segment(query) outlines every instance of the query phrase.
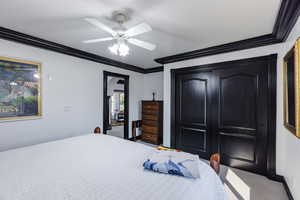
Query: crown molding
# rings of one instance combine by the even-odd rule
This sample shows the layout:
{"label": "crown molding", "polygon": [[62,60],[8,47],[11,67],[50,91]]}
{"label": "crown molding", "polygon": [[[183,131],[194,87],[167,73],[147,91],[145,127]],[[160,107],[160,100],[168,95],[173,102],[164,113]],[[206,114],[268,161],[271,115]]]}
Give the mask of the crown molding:
{"label": "crown molding", "polygon": [[300,1],[298,0],[282,0],[282,2],[279,11],[277,15],[276,21],[273,29],[273,33],[272,33],[275,38],[283,42],[287,39],[291,31],[296,23],[298,18],[300,14]]}
{"label": "crown molding", "polygon": [[161,58],[155,59],[155,61],[161,64],[165,64],[170,63],[186,60],[195,58],[224,53],[252,48],[262,46],[273,44],[281,42],[277,39],[271,34],[260,36],[257,37],[239,41],[234,42],[216,46],[206,48],[188,52],[174,55]]}
{"label": "crown molding", "polygon": [[[154,60],[160,64],[164,64],[181,61],[200,57],[225,53],[252,48],[274,44],[283,42],[287,39],[289,34],[294,26],[300,14],[300,0],[282,0],[281,4],[272,33],[248,39],[206,48],[160,58]],[[20,43],[45,49],[64,54],[88,60],[103,64],[105,64],[124,69],[145,74],[163,71],[163,67],[157,67],[146,69],[121,62],[108,58],[77,49],[53,42],[16,31],[2,27],[0,27],[0,38]]]}
{"label": "crown molding", "polygon": [[145,72],[143,73],[147,74],[151,73],[160,72],[164,70],[163,67],[164,66],[160,66],[158,67],[157,67],[145,69]]}
{"label": "crown molding", "polygon": [[273,33],[248,39],[238,41],[230,43],[220,45],[192,51],[174,55],[155,59],[156,63],[164,64],[176,62],[195,58],[223,53],[225,53],[252,48],[284,42],[287,38],[289,34],[294,26],[300,14],[300,0],[282,0],[282,1],[273,29]]}
{"label": "crown molding", "polygon": [[123,69],[141,73],[145,73],[145,69],[132,65],[131,65],[111,59],[90,53],[53,42],[43,39],[26,34],[12,30],[2,27],[0,27],[0,38],[20,43],[45,49],[64,54],[84,59],[92,61],[103,64],[109,65]]}

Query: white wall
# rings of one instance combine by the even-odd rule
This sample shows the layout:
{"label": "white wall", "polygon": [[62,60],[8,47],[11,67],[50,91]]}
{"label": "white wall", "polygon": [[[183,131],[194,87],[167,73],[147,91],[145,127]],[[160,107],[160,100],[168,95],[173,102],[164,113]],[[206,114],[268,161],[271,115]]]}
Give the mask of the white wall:
{"label": "white wall", "polygon": [[255,57],[277,53],[278,54],[277,69],[277,126],[276,159],[277,173],[286,177],[289,186],[293,194],[295,199],[300,199],[300,175],[299,171],[300,167],[300,157],[298,153],[300,149],[300,139],[298,139],[290,133],[284,128],[283,123],[283,57],[293,45],[295,41],[300,35],[300,19],[298,21],[287,41],[287,42],[279,44],[262,47],[239,51],[210,56],[179,62],[168,64],[164,66],[164,139],[164,145],[169,147],[170,143],[170,71],[171,69],[187,67],[212,63]]}
{"label": "white wall", "polygon": [[156,94],[156,100],[163,100],[164,95],[163,94],[164,89],[163,86],[163,72],[157,72],[155,73],[145,74],[144,77],[144,100],[152,100],[152,92],[155,92]]}
{"label": "white wall", "polygon": [[[281,118],[278,124],[277,134],[284,134],[285,138],[285,144],[284,155],[283,155],[285,159],[283,172],[282,173],[287,179],[288,184],[291,190],[295,200],[300,198],[300,175],[299,171],[300,167],[300,158],[299,154],[300,148],[300,139],[298,139],[293,135],[289,131],[283,127],[283,105],[277,105],[277,109]],[[285,55],[290,49],[293,45],[295,41],[300,35],[300,17],[298,21],[290,35],[287,42],[283,45],[282,50]],[[279,98],[283,99],[283,78],[284,77],[280,76],[281,80],[277,82],[282,87],[277,88],[281,90],[281,95]],[[283,57],[280,57],[281,61],[282,61]],[[281,68],[282,71],[282,65]]]}
{"label": "white wall", "polygon": [[[0,40],[0,56],[27,60],[41,62],[43,72],[42,76],[43,80],[42,92],[43,96],[43,116],[41,119],[9,122],[0,122],[0,151],[9,149],[53,140],[83,134],[91,133],[97,125],[102,127],[103,93],[103,70],[130,75],[129,93],[130,91],[129,104],[130,109],[129,118],[130,121],[140,119],[140,113],[139,106],[144,94],[143,91],[143,84],[144,74],[137,73],[130,71],[77,58],[45,50],[16,43],[4,40]],[[67,106],[71,109],[67,112],[64,111]],[[131,127],[129,127],[129,134],[131,137]],[[48,75],[52,77],[51,82],[48,78]]]}

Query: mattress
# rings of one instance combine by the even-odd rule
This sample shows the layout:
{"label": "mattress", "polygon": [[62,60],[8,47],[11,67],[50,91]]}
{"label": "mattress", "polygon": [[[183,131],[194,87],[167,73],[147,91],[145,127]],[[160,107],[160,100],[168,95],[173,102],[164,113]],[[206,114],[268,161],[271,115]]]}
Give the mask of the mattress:
{"label": "mattress", "polygon": [[152,147],[106,135],[102,135],[88,134],[90,135],[80,136],[3,152],[0,153],[0,200],[124,200],[197,200],[222,200],[227,199],[223,186],[219,178],[209,166],[202,162],[199,168],[201,177],[197,180],[166,174],[162,174],[144,170],[142,165],[145,160],[155,149]]}

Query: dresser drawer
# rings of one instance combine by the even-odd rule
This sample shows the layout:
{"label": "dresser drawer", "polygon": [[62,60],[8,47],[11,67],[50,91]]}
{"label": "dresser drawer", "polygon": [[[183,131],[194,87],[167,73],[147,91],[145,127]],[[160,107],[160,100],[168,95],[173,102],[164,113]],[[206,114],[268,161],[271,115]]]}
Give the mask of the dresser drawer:
{"label": "dresser drawer", "polygon": [[159,111],[154,109],[143,109],[142,114],[151,115],[158,115],[159,113]]}
{"label": "dresser drawer", "polygon": [[142,120],[148,120],[157,121],[158,120],[158,116],[153,115],[149,115],[143,114],[142,116]]}
{"label": "dresser drawer", "polygon": [[153,104],[143,104],[142,106],[143,110],[153,110],[158,111],[159,109],[159,105]]}
{"label": "dresser drawer", "polygon": [[144,120],[142,121],[142,125],[151,126],[159,126],[159,122],[158,121]]}
{"label": "dresser drawer", "polygon": [[149,101],[147,102],[143,102],[142,105],[145,106],[143,105],[148,106],[159,106],[159,102],[157,101]]}
{"label": "dresser drawer", "polygon": [[149,133],[150,134],[158,134],[158,130],[159,131],[157,126],[155,127],[156,126],[152,126],[142,125],[142,131],[145,132]]}

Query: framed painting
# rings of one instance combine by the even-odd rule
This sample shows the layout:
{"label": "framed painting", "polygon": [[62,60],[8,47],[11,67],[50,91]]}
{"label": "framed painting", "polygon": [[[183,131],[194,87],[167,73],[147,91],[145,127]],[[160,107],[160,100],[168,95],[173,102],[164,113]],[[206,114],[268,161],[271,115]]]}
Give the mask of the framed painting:
{"label": "framed painting", "polygon": [[34,118],[42,116],[41,85],[41,64],[34,62],[1,57],[0,58],[0,121],[26,119]]}
{"label": "framed painting", "polygon": [[284,126],[292,133],[300,139],[300,82],[300,45],[300,39],[298,39],[295,44],[293,48],[288,52],[284,58]]}

